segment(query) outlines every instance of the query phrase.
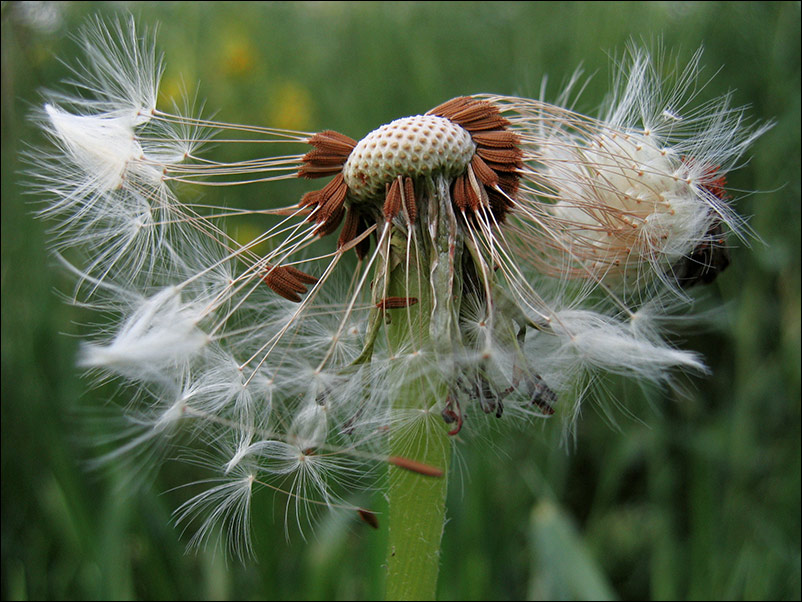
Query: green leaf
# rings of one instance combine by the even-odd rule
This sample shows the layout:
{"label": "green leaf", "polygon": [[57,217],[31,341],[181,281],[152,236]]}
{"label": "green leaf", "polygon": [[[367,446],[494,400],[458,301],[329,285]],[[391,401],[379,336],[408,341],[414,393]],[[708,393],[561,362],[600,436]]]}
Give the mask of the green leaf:
{"label": "green leaf", "polygon": [[532,572],[529,589],[529,599],[564,600],[615,600],[617,597],[600,567],[583,540],[572,519],[557,505],[550,501],[543,501],[536,505],[532,512],[530,527],[530,545],[532,552]]}

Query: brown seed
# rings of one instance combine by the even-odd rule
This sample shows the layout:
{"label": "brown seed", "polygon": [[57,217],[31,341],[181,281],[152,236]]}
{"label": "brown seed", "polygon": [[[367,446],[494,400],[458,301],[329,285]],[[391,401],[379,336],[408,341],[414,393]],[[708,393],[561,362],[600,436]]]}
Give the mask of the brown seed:
{"label": "brown seed", "polygon": [[387,192],[383,210],[386,220],[390,221],[396,217],[400,209],[402,200],[400,186],[400,176],[392,181],[392,183],[387,190]]}
{"label": "brown seed", "polygon": [[356,145],[356,141],[348,137],[333,131],[329,130],[316,134],[306,141],[316,148],[303,156],[304,165],[299,170],[296,176],[310,179],[324,177],[339,173],[351,152]]}
{"label": "brown seed", "polygon": [[318,278],[310,275],[298,269],[293,266],[283,266],[282,269],[290,276],[300,282],[306,284],[314,284],[318,282]]}
{"label": "brown seed", "polygon": [[415,223],[417,215],[417,203],[415,197],[414,184],[411,177],[406,177],[404,181],[404,202],[410,223]]}
{"label": "brown seed", "polygon": [[433,115],[451,119],[454,114],[462,109],[471,99],[468,97],[456,97],[441,104],[427,112],[427,115]]}
{"label": "brown seed", "polygon": [[335,209],[334,212],[323,220],[315,231],[316,234],[321,238],[334,232],[339,226],[342,221],[345,214],[345,208],[341,205]]}
{"label": "brown seed", "polygon": [[389,456],[387,462],[400,468],[426,476],[437,477],[443,477],[443,471],[435,467],[399,456]]}
{"label": "brown seed", "polygon": [[418,298],[414,297],[386,297],[378,302],[375,306],[379,309],[397,309],[412,306],[418,303]]}
{"label": "brown seed", "polygon": [[348,190],[348,188],[344,181],[342,173],[340,173],[320,191],[320,198],[319,202],[320,210],[314,215],[314,219],[319,222],[327,221],[329,217],[341,208],[345,200]]}
{"label": "brown seed", "polygon": [[449,119],[459,124],[468,123],[483,120],[499,114],[497,107],[489,102],[485,101],[479,101],[471,99],[460,109],[454,112]]}
{"label": "brown seed", "polygon": [[286,299],[297,303],[301,301],[300,294],[307,292],[304,283],[310,284],[318,281],[311,276],[297,269],[290,266],[267,266],[268,271],[261,279],[275,292]]}
{"label": "brown seed", "polygon": [[514,205],[506,196],[493,189],[486,189],[491,209],[497,222],[502,223],[504,220],[507,213],[511,210]]}
{"label": "brown seed", "polygon": [[330,165],[305,164],[298,170],[297,177],[301,178],[312,179],[326,177],[339,173],[343,170],[341,165],[334,166]]}
{"label": "brown seed", "polygon": [[454,204],[459,210],[464,212],[468,207],[469,203],[466,188],[466,179],[464,175],[461,175],[456,178],[454,182],[453,197]]}
{"label": "brown seed", "polygon": [[514,173],[524,165],[520,160],[505,162],[496,162],[485,158],[485,163],[500,176],[502,175],[498,172]]}
{"label": "brown seed", "polygon": [[472,133],[487,130],[500,130],[509,125],[509,121],[501,116],[497,107],[490,102],[477,100],[467,97],[458,97],[440,105],[427,113],[447,118]]}
{"label": "brown seed", "polygon": [[508,120],[498,115],[492,115],[485,118],[469,122],[459,123],[462,127],[473,134],[474,132],[489,130],[500,130],[505,128],[510,124]]}
{"label": "brown seed", "polygon": [[473,140],[481,147],[498,148],[512,148],[517,146],[520,141],[519,137],[514,133],[506,130],[493,130],[474,133],[472,136]]}
{"label": "brown seed", "polygon": [[522,155],[520,150],[516,148],[508,149],[491,149],[479,147],[477,150],[477,154],[487,161],[499,164],[509,164],[512,168],[503,171],[511,171],[516,168],[521,168],[523,164],[521,159]]}
{"label": "brown seed", "polygon": [[308,143],[325,152],[342,156],[346,159],[358,142],[349,137],[332,130],[325,130],[314,135],[307,140]]}
{"label": "brown seed", "polygon": [[514,172],[503,172],[497,174],[499,178],[499,186],[501,189],[512,197],[514,197],[517,192],[520,178],[518,174]]}
{"label": "brown seed", "polygon": [[345,217],[345,221],[337,243],[338,249],[352,241],[357,235],[360,217],[357,211],[350,207],[347,211]]}
{"label": "brown seed", "polygon": [[357,511],[361,519],[371,527],[374,529],[379,529],[379,523],[376,514],[368,510],[362,508],[358,508]]}
{"label": "brown seed", "polygon": [[555,412],[553,405],[557,400],[557,396],[545,383],[538,375],[536,382],[530,383],[532,387],[532,404],[538,407],[544,415],[550,416],[554,414]]}
{"label": "brown seed", "polygon": [[475,174],[484,185],[491,188],[495,187],[498,183],[498,176],[485,162],[480,156],[479,154],[475,154],[471,161],[471,166]]}
{"label": "brown seed", "polygon": [[447,424],[454,424],[454,426],[448,433],[449,436],[456,436],[460,431],[463,424],[463,420],[460,407],[458,401],[450,395],[447,399],[446,405],[442,413],[442,417]]}
{"label": "brown seed", "polygon": [[299,207],[305,207],[311,205],[318,205],[320,192],[318,189],[317,191],[312,191],[305,193],[299,203]]}
{"label": "brown seed", "polygon": [[315,149],[305,154],[302,160],[306,163],[314,164],[318,166],[337,165],[341,166],[347,159],[347,157],[344,158],[341,154],[332,153],[319,149]]}
{"label": "brown seed", "polygon": [[467,175],[465,178],[465,191],[467,199],[467,204],[469,209],[474,212],[478,210],[482,205],[482,194],[484,191],[480,184],[476,180],[474,175],[472,178],[472,170],[469,165]]}
{"label": "brown seed", "polygon": [[[371,245],[370,236],[366,236],[356,245],[354,249],[357,255],[358,259],[362,260],[369,254]],[[357,237],[369,229],[370,225],[364,216],[360,216],[360,224],[357,233]]]}

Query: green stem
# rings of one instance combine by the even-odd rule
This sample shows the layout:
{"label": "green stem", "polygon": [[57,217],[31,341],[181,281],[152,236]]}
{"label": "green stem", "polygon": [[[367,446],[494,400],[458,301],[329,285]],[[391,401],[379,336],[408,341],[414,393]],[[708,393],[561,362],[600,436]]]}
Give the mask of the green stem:
{"label": "green stem", "polygon": [[[451,453],[451,444],[448,429],[439,411],[448,393],[447,379],[437,370],[421,370],[417,381],[398,374],[406,382],[393,408],[401,415],[408,414],[410,419],[390,433],[390,454],[441,469],[443,477],[425,476],[390,464],[387,498],[389,505],[389,522],[386,593],[386,600],[434,600],[439,570],[440,550],[446,511],[447,476]],[[414,297],[419,301],[414,306],[393,312],[387,328],[389,342],[397,349],[412,347],[423,351],[429,363],[441,353],[451,352],[456,320],[454,310],[455,270],[455,250],[461,251],[461,247],[453,243],[455,225],[447,183],[435,179],[428,181],[421,223],[427,223],[427,228],[415,228],[414,251],[406,236],[398,236],[392,242],[387,263],[389,278],[386,290],[390,296]]]}
{"label": "green stem", "polygon": [[444,475],[438,478],[421,475],[390,465],[388,497],[389,503],[389,537],[387,563],[386,600],[434,600],[439,570],[440,550],[445,518],[447,483],[447,471],[450,458],[450,447],[441,416],[430,416],[427,420],[418,422],[415,429],[393,438],[391,445],[393,452],[408,453],[410,449],[420,450],[415,460],[443,470]]}

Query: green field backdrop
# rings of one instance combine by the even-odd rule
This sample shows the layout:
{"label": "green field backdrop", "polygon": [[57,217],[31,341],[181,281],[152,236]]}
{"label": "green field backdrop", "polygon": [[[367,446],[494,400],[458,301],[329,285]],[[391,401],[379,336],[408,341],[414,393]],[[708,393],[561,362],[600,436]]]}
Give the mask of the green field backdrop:
{"label": "green field backdrop", "polygon": [[[187,495],[174,487],[188,481],[186,464],[174,463],[135,483],[123,467],[91,472],[89,464],[108,425],[84,419],[84,407],[117,409],[104,401],[117,393],[112,385],[94,389],[75,366],[75,353],[89,316],[61,302],[57,291],[69,291],[69,280],[47,253],[47,224],[34,219],[32,198],[23,193],[20,152],[40,139],[27,118],[42,86],[56,86],[76,57],[77,45],[70,37],[88,16],[133,13],[141,25],[158,26],[158,43],[167,60],[161,95],[167,103],[188,88],[220,120],[309,130],[336,129],[357,139],[391,119],[421,113],[453,96],[483,92],[538,97],[544,76],[549,75],[546,99],[553,99],[580,63],[591,79],[576,108],[593,114],[610,83],[610,56],[620,55],[629,40],[658,45],[686,60],[702,45],[705,74],[716,78],[700,92],[700,101],[732,90],[736,105],[748,105],[756,122],[775,119],[778,124],[752,147],[751,161],[728,180],[760,240],[734,250],[732,266],[700,296],[699,307],[709,318],[677,336],[683,347],[705,354],[713,375],[683,380],[686,395],[608,384],[622,408],[606,413],[587,405],[572,443],[564,445],[559,421],[498,428],[492,435],[461,444],[448,502],[439,591],[442,600],[599,599],[800,599],[800,3],[636,2],[616,3],[218,2],[2,2],[2,599],[267,599],[376,599],[382,595],[384,538],[358,521],[321,515],[304,536],[283,520],[284,499],[263,492],[252,508],[256,559],[241,565],[212,548],[186,555],[188,536],[171,524],[171,513]],[[209,203],[257,207],[288,204],[302,188],[272,186],[209,192]],[[232,223],[241,237],[254,236],[261,224]],[[381,495],[361,502],[381,508]]]}

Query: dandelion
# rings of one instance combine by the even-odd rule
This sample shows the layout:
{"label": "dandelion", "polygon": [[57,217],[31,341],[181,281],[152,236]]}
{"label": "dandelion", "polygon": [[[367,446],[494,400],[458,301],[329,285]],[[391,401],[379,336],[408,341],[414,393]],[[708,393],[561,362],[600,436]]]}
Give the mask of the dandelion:
{"label": "dandelion", "polygon": [[[74,299],[116,318],[83,346],[81,365],[100,375],[122,377],[142,390],[125,411],[133,426],[124,448],[165,445],[165,433],[183,429],[215,476],[177,511],[179,524],[198,523],[193,544],[204,545],[223,525],[231,551],[248,554],[250,499],[256,488],[286,493],[288,514],[301,524],[312,507],[351,511],[373,526],[377,515],[349,500],[353,490],[372,486],[383,465],[390,465],[390,533],[409,532],[411,520],[422,527],[410,538],[440,545],[446,475],[452,443],[494,419],[531,420],[562,414],[570,426],[598,374],[609,373],[666,384],[677,371],[705,371],[701,357],[672,347],[660,332],[670,305],[686,301],[689,286],[710,281],[727,265],[725,231],[748,234],[725,192],[726,176],[765,127],[743,125],[743,110],[732,107],[728,95],[694,110],[686,91],[698,75],[699,53],[671,86],[646,52],[635,49],[604,115],[598,120],[543,101],[492,95],[460,96],[419,115],[394,120],[357,141],[332,129],[314,133],[209,121],[189,112],[165,111],[155,105],[161,66],[150,35],[138,33],[133,21],[110,27],[94,21],[86,31],[87,61],[76,73],[76,93],[50,94],[39,119],[52,145],[34,156],[35,187],[48,199],[41,215],[54,221],[54,247],[61,254],[79,252]],[[295,178],[310,180],[309,192],[277,209],[251,210],[209,206],[180,199],[177,187],[255,185]],[[225,164],[202,156],[202,143],[213,134],[217,145],[253,140],[278,151],[265,157]],[[437,575],[430,551],[403,554],[390,559],[391,580],[409,570],[432,584]],[[273,226],[245,245],[225,230],[227,218],[250,214],[274,216]]]}

